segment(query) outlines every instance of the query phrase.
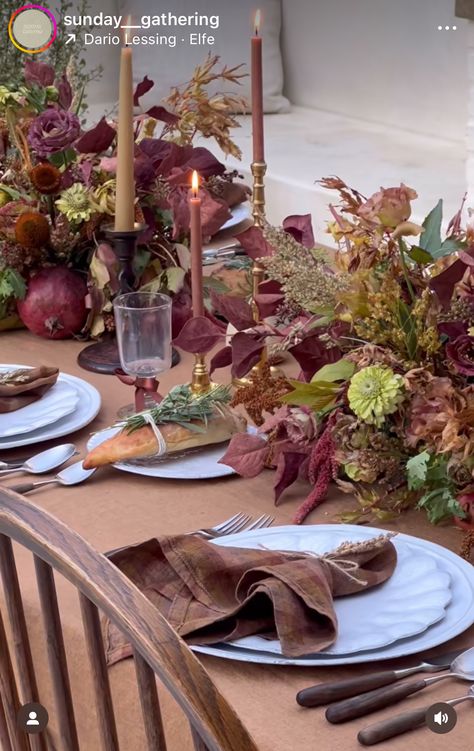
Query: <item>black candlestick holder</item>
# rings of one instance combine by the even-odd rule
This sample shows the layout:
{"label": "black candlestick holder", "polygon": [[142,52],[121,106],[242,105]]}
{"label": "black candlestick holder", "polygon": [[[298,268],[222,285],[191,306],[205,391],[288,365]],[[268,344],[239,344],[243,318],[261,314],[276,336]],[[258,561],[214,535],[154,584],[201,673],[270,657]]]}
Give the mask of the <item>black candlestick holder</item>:
{"label": "black candlestick holder", "polygon": [[[105,235],[112,245],[120,266],[118,275],[119,287],[118,295],[134,291],[136,281],[133,265],[137,240],[147,225],[136,223],[133,230],[116,230],[111,226],[105,227]],[[78,364],[86,370],[103,374],[113,375],[121,366],[117,343],[115,335],[105,335],[102,341],[87,346],[78,354]],[[178,363],[180,359],[178,352],[173,347],[172,356],[172,367]]]}

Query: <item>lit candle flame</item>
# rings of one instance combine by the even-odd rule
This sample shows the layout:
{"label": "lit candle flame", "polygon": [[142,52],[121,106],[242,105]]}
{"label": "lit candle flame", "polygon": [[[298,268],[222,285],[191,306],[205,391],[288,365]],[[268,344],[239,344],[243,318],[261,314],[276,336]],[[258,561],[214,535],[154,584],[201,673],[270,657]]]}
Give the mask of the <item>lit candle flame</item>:
{"label": "lit candle flame", "polygon": [[192,174],[192,188],[193,196],[196,197],[198,196],[199,182],[199,178],[198,173],[195,169]]}
{"label": "lit candle flame", "polygon": [[255,35],[258,36],[260,32],[261,18],[261,10],[257,9],[255,13],[254,21]]}
{"label": "lit candle flame", "polygon": [[128,16],[124,17],[124,22],[121,28],[121,32],[122,42],[123,46],[128,46],[126,42],[127,36],[127,28],[124,28],[131,26],[133,22],[131,13]]}

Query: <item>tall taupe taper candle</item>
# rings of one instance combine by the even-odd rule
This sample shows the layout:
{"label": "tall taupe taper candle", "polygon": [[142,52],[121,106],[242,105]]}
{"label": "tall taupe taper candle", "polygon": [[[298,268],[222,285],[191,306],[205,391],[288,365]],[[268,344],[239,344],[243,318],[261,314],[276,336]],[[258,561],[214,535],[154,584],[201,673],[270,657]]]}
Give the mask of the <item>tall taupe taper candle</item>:
{"label": "tall taupe taper candle", "polygon": [[135,219],[134,201],[135,197],[134,170],[134,141],[133,118],[133,85],[132,62],[132,51],[130,47],[124,46],[121,51],[119,91],[118,137],[117,152],[116,190],[115,223],[115,231],[124,231],[133,230]]}

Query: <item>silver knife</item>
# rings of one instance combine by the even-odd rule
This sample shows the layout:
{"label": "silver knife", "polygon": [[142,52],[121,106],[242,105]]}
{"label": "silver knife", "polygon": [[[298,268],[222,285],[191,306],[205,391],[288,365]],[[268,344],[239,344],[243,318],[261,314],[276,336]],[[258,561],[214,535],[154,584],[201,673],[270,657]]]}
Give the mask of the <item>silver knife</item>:
{"label": "silver knife", "polygon": [[397,670],[388,670],[335,682],[318,684],[301,690],[296,696],[296,700],[299,705],[305,707],[312,707],[324,705],[394,683],[403,678],[419,672],[436,672],[448,669],[455,658],[468,648],[459,649],[442,655],[428,658],[411,667]]}

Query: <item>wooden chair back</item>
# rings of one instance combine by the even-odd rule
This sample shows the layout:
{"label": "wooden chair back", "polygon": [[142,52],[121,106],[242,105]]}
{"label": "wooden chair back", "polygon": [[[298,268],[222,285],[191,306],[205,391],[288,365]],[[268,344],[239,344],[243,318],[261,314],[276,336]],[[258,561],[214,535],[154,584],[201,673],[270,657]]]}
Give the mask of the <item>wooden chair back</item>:
{"label": "wooden chair back", "polygon": [[[32,552],[33,556],[50,673],[53,685],[55,708],[61,751],[80,751],[80,740],[76,725],[64,642],[53,571],[65,577],[78,591],[87,650],[91,666],[102,751],[119,751],[115,718],[102,637],[99,612],[103,613],[120,629],[132,646],[138,687],[148,751],[167,751],[156,681],[156,675],[172,694],[188,718],[196,751],[259,751],[233,709],[219,692],[197,658],[160,613],[112,563],[66,525],[25,498],[4,488],[0,488],[0,573],[3,586],[5,607],[0,616],[0,745],[2,751],[48,751],[44,734],[28,735],[17,727],[17,711],[22,704],[40,702],[12,542],[17,542]],[[3,615],[8,619],[11,638],[8,643]]]}

